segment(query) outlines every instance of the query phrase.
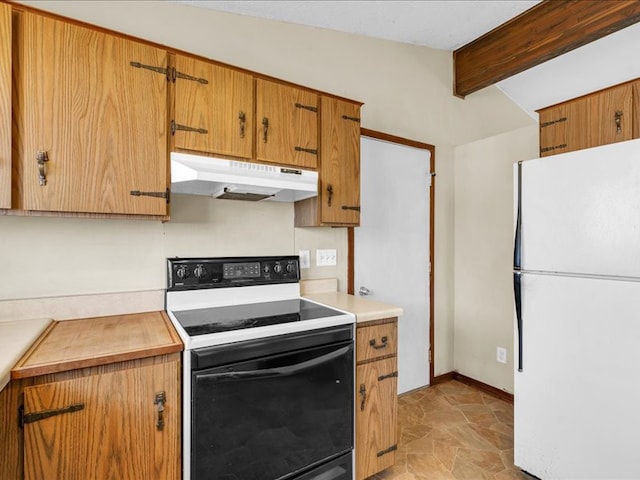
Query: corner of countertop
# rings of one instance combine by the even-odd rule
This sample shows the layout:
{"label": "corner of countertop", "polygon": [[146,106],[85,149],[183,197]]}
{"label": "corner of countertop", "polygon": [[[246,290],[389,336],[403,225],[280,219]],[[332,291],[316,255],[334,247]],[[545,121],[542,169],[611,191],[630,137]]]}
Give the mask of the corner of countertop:
{"label": "corner of countertop", "polygon": [[42,334],[53,321],[51,318],[37,318],[33,319],[10,321],[4,320],[0,322],[0,391],[10,382],[11,369],[20,361],[23,356]]}

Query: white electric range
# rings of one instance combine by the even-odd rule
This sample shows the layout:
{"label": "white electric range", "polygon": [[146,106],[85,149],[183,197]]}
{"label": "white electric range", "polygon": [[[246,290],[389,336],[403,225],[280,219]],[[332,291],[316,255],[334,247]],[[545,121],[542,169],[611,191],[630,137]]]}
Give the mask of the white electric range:
{"label": "white electric range", "polygon": [[183,479],[299,480],[353,480],[353,469],[354,315],[301,298],[299,284],[299,261],[297,256],[275,257],[168,258],[168,286],[166,296],[166,310],[185,345],[183,360]]}

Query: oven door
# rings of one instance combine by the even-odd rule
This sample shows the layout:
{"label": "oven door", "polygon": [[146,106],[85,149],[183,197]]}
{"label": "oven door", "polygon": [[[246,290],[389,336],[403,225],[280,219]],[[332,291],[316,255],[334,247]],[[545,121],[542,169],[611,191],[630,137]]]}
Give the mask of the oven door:
{"label": "oven door", "polygon": [[[192,479],[247,480],[271,480],[295,478],[315,478],[311,470],[350,452],[353,446],[353,402],[354,360],[352,330],[350,326],[340,328],[349,332],[350,339],[327,344],[336,331],[297,334],[280,338],[214,347],[193,352],[195,367],[210,364],[217,365],[192,371],[191,460]],[[234,358],[240,354],[245,360],[219,365],[226,358]],[[277,350],[264,355],[265,347]]]}

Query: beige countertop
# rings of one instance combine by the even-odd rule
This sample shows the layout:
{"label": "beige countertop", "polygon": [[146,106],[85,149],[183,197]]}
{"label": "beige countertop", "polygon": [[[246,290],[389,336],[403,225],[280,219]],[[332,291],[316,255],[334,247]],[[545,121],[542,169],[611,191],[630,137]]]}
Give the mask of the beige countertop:
{"label": "beige countertop", "polygon": [[368,299],[340,292],[329,292],[323,293],[303,294],[303,297],[316,302],[345,311],[352,313],[356,316],[356,322],[358,323],[400,316],[403,312],[402,308]]}
{"label": "beige countertop", "polygon": [[9,383],[11,370],[47,327],[53,320],[46,318],[36,319],[13,321],[4,321],[0,322],[0,391]]}

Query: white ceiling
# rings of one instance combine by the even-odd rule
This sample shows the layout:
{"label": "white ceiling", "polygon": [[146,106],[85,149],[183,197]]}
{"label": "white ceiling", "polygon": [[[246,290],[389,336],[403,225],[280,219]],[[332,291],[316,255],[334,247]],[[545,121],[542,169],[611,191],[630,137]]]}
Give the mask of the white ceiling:
{"label": "white ceiling", "polygon": [[[537,4],[541,0],[483,0],[361,1],[311,0],[307,1],[181,0],[169,0],[192,6],[358,34],[406,43],[453,51]],[[537,120],[535,110],[625,81],[640,77],[640,57],[637,53],[637,47],[640,43],[640,24],[636,24],[500,82],[496,85],[519,106]]]}
{"label": "white ceiling", "polygon": [[377,1],[316,1],[249,1],[237,0],[229,1],[207,0],[175,0],[179,3],[237,14],[251,16],[357,34],[439,49],[454,50],[487,32],[538,3],[541,0],[491,0],[473,1],[467,0]]}

